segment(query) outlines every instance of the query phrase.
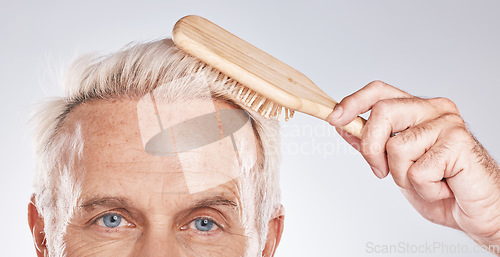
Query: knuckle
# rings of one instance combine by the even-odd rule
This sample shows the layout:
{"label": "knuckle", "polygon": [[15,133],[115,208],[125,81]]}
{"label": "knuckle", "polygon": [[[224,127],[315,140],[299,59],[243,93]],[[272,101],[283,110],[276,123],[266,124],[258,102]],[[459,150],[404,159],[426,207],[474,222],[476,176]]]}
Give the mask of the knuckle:
{"label": "knuckle", "polygon": [[398,156],[402,153],[401,149],[404,145],[404,142],[399,135],[389,139],[386,144],[386,149],[389,155]]}
{"label": "knuckle", "polygon": [[382,81],[378,80],[375,80],[371,82],[366,86],[373,89],[380,89],[384,88],[388,86],[388,84]]}
{"label": "knuckle", "polygon": [[391,170],[391,174],[395,183],[398,187],[406,189],[410,189],[412,186],[410,182],[408,181],[406,175],[405,177],[402,171]]}
{"label": "knuckle", "polygon": [[344,107],[349,106],[357,105],[356,104],[356,102],[354,98],[354,94],[348,96],[343,99],[342,100],[339,104],[343,105]]}
{"label": "knuckle", "polygon": [[[418,188],[422,189],[417,192],[423,200],[427,202],[432,202],[436,201],[440,199],[440,195],[433,190],[429,190],[428,185],[425,185],[425,183],[430,183],[427,181],[417,172],[410,170],[407,175],[409,180],[412,187]],[[427,190],[422,190],[425,188],[427,188]]]}
{"label": "knuckle", "polygon": [[422,177],[420,172],[416,169],[410,169],[407,174],[409,180],[413,183],[417,185],[421,184],[424,181]]}
{"label": "knuckle", "polygon": [[464,127],[465,129],[465,123],[461,116],[457,114],[451,113],[446,113],[442,115],[439,117],[447,123],[453,123],[460,124],[460,127]]}
{"label": "knuckle", "polygon": [[458,109],[455,103],[451,100],[447,98],[442,97],[438,97],[438,98],[431,99],[435,106],[440,110],[444,110],[447,112],[458,114]]}
{"label": "knuckle", "polygon": [[396,135],[396,136],[393,138],[399,142],[399,144],[403,146],[408,144],[409,143],[417,141],[417,140],[422,133],[426,131],[426,128],[422,126],[416,126]]}
{"label": "knuckle", "polygon": [[386,115],[390,112],[393,107],[392,106],[392,101],[388,100],[379,100],[372,108],[372,115],[377,116]]}
{"label": "knuckle", "polygon": [[472,138],[471,134],[468,131],[465,127],[466,126],[454,126],[446,131],[447,136],[449,137],[450,141],[457,142],[465,142]]}

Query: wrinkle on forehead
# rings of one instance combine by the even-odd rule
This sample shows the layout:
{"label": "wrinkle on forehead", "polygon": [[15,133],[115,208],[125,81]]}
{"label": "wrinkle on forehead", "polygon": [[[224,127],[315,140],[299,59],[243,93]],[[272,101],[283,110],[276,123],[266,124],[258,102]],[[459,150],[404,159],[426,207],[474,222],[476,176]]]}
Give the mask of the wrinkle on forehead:
{"label": "wrinkle on forehead", "polygon": [[[159,175],[157,179],[165,180],[165,185],[161,191],[169,193],[196,193],[220,185],[238,177],[244,169],[248,170],[254,167],[257,160],[256,138],[248,115],[242,110],[222,101],[209,99],[195,100],[184,102],[167,103],[162,100],[156,101],[156,107],[152,105],[151,95],[147,95],[138,101],[130,99],[98,101],[85,103],[78,106],[71,112],[66,121],[77,120],[83,124],[83,138],[85,142],[84,159],[99,168],[111,170],[118,169],[128,172],[150,174],[155,173]],[[174,134],[175,144],[186,151],[179,151],[174,154],[154,156],[146,152],[146,145],[154,136],[160,134],[163,128],[180,128]],[[143,183],[150,179],[145,177]],[[205,139],[211,137],[210,141]]]}

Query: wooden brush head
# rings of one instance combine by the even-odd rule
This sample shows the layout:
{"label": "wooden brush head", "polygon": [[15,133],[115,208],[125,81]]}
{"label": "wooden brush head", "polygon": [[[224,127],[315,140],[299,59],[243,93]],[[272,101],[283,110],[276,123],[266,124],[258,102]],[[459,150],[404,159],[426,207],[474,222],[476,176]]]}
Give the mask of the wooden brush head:
{"label": "wooden brush head", "polygon": [[[173,40],[178,47],[204,61],[237,81],[281,106],[309,114],[324,119],[337,103],[327,95],[308,78],[300,72],[211,22],[199,16],[191,15],[179,20],[175,25],[173,31]],[[319,117],[317,105],[322,105],[330,111]]]}

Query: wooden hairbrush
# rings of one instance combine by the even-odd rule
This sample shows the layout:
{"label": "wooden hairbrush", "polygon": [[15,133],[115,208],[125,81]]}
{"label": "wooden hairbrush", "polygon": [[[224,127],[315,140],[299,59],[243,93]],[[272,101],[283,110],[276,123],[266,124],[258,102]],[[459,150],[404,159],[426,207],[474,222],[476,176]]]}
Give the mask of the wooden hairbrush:
{"label": "wooden hairbrush", "polygon": [[[295,110],[325,120],[332,111],[337,103],[312,82],[308,77],[286,64],[209,21],[196,15],[190,15],[180,19],[173,28],[173,40],[178,47],[196,57],[235,80],[242,85],[232,85],[230,91],[241,103],[258,112],[266,118],[279,118],[284,107],[286,120],[293,115]],[[361,139],[362,130],[366,120],[358,116],[353,122],[340,128]]]}

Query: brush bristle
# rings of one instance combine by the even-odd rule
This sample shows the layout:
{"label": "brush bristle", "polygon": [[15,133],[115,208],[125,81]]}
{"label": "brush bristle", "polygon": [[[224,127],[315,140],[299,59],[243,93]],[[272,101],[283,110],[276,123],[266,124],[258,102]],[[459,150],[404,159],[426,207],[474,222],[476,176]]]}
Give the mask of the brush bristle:
{"label": "brush bristle", "polygon": [[266,98],[260,94],[256,92],[251,89],[240,84],[233,80],[229,87],[229,93],[233,96],[242,104],[259,113],[264,117],[270,119],[275,119],[279,122],[283,107],[285,110],[285,120],[287,121],[294,116],[294,111],[288,108],[282,106]]}
{"label": "brush bristle", "polygon": [[198,64],[193,66],[194,73],[201,73],[206,69],[210,69],[210,72],[218,73],[214,78],[206,83],[214,87],[218,87],[222,84],[229,94],[243,105],[257,112],[267,119],[275,119],[279,122],[283,109],[284,109],[285,122],[294,116],[294,110],[282,106],[274,102],[255,91],[241,84],[229,76],[208,65],[203,62],[199,62]]}

